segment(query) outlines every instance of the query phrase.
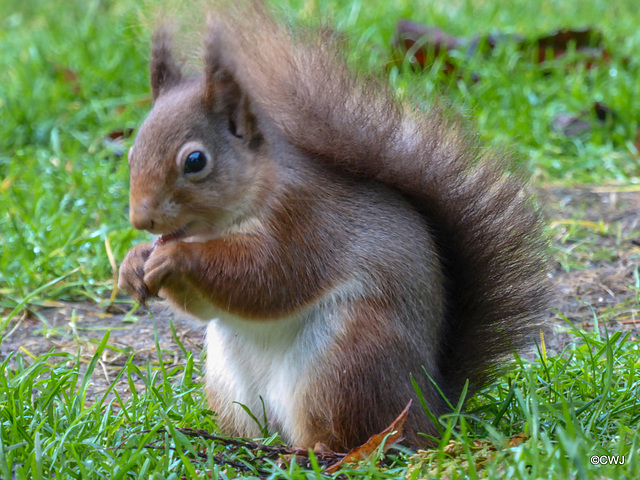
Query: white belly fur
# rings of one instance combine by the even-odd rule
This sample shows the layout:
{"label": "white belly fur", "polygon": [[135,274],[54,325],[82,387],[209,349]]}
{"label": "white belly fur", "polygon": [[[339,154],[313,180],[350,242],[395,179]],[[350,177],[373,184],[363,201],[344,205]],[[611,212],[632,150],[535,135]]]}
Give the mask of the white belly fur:
{"label": "white belly fur", "polygon": [[299,410],[298,401],[319,358],[344,328],[344,314],[350,299],[359,288],[339,288],[326,297],[325,301],[290,317],[276,320],[246,320],[223,313],[210,322],[207,331],[207,368],[206,377],[208,393],[217,400],[220,415],[233,417],[234,429],[244,436],[261,436],[256,422],[234,402],[243,403],[262,423],[263,417],[262,397],[270,429],[279,431],[286,441],[295,443],[302,435],[297,418]]}

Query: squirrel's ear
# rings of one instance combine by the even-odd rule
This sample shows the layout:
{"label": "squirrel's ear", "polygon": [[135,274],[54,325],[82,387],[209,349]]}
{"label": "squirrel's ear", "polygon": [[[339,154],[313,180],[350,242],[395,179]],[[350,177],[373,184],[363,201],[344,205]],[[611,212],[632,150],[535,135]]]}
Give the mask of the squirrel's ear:
{"label": "squirrel's ear", "polygon": [[257,120],[251,109],[249,98],[245,95],[240,93],[233,103],[230,103],[228,108],[229,118],[229,128],[232,134],[239,138],[245,138],[250,148],[257,147],[261,142],[262,136],[259,130]]}
{"label": "squirrel's ear", "polygon": [[210,17],[207,22],[207,35],[205,43],[205,60],[204,64],[205,76],[204,102],[207,107],[213,110],[226,112],[229,116],[229,131],[237,137],[245,139],[251,148],[260,144],[262,137],[258,129],[256,117],[252,111],[250,101],[246,93],[230,72],[230,67],[223,62],[231,60],[224,55],[229,54],[231,50],[225,46],[222,33],[223,26]]}
{"label": "squirrel's ear", "polygon": [[204,65],[205,81],[204,102],[208,107],[214,109],[218,103],[220,103],[221,90],[230,82],[234,83],[226,68],[222,66],[224,45],[223,44],[222,25],[210,16],[207,19],[207,30],[204,48]]}
{"label": "squirrel's ear", "polygon": [[179,83],[182,77],[180,70],[173,57],[172,50],[171,34],[168,27],[162,26],[156,29],[152,37],[152,41],[150,65],[150,79],[153,101],[155,102],[162,92]]}
{"label": "squirrel's ear", "polygon": [[258,126],[258,122],[255,115],[252,110],[249,97],[244,93],[236,82],[231,77],[227,77],[226,79],[218,83],[215,92],[216,97],[215,102],[215,108],[219,111],[225,112],[228,116],[228,126],[230,133],[239,138],[244,139],[249,148],[257,148],[261,143],[263,138]]}

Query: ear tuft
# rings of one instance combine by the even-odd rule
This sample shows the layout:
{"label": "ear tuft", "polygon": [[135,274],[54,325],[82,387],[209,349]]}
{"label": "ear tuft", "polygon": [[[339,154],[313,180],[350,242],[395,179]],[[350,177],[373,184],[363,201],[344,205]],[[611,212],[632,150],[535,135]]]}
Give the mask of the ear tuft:
{"label": "ear tuft", "polygon": [[150,65],[150,79],[153,102],[165,91],[180,82],[182,77],[180,70],[173,57],[172,50],[172,42],[170,29],[166,25],[162,25],[155,30],[152,37],[152,41]]}
{"label": "ear tuft", "polygon": [[250,102],[247,94],[232,73],[233,69],[233,59],[227,56],[229,52],[234,50],[224,41],[229,38],[224,25],[211,15],[207,19],[207,33],[205,41],[204,66],[205,79],[204,102],[211,110],[224,111],[229,115],[229,123],[231,132],[234,136],[245,139],[249,146],[253,148],[261,144],[262,136],[259,131],[256,117],[252,111]]}
{"label": "ear tuft", "polygon": [[262,135],[258,127],[257,120],[251,108],[250,101],[246,95],[240,93],[239,101],[231,105],[229,111],[230,120],[235,126],[235,131],[234,135],[240,138],[245,138],[251,148],[255,148],[261,143]]}
{"label": "ear tuft", "polygon": [[217,93],[220,89],[220,86],[230,80],[229,76],[221,65],[223,46],[222,24],[209,14],[207,21],[207,25],[205,42],[204,61],[205,85],[204,102],[211,108],[215,108]]}

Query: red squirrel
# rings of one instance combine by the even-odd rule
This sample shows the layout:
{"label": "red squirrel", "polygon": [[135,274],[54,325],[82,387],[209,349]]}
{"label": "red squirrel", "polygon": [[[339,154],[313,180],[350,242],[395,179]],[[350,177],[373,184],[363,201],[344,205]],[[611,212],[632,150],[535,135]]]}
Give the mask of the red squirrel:
{"label": "red squirrel", "polygon": [[139,130],[129,154],[131,226],[160,236],[154,244],[140,244],[128,253],[120,269],[120,285],[139,301],[160,295],[177,309],[207,322],[205,391],[223,432],[255,438],[261,431],[239,403],[260,417],[264,408],[270,426],[292,445],[312,447],[319,442],[336,451],[346,451],[386,428],[412,398],[415,403],[403,430],[407,445],[422,446],[439,432],[421,407],[411,379],[419,386],[427,406],[436,418],[456,404],[468,380],[468,395],[493,379],[507,358],[531,336],[548,299],[546,244],[540,215],[509,158],[481,145],[455,118],[435,107],[426,112],[398,100],[385,82],[356,73],[347,66],[339,41],[329,32],[284,27],[260,7],[247,6],[222,12],[206,23],[203,76],[186,77],[173,56],[170,30],[160,26],[152,37],[150,74],[153,108]]}

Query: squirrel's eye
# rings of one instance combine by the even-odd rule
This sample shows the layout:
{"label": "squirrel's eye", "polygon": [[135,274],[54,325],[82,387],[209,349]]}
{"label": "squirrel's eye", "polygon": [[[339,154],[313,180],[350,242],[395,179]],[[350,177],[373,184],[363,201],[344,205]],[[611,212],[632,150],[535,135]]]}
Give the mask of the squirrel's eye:
{"label": "squirrel's eye", "polygon": [[188,155],[185,161],[184,166],[184,173],[195,173],[201,171],[205,166],[207,162],[207,157],[203,152],[199,151],[194,151]]}

